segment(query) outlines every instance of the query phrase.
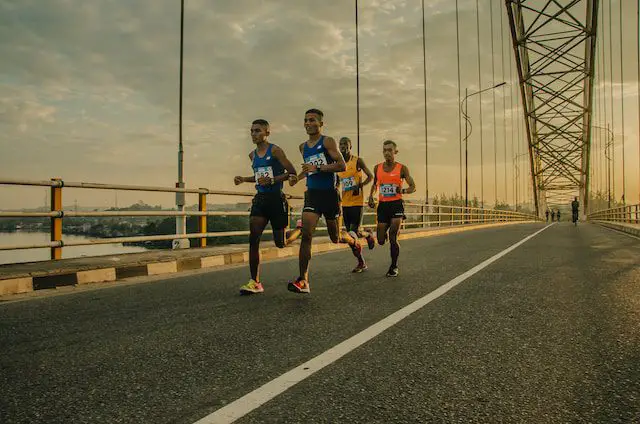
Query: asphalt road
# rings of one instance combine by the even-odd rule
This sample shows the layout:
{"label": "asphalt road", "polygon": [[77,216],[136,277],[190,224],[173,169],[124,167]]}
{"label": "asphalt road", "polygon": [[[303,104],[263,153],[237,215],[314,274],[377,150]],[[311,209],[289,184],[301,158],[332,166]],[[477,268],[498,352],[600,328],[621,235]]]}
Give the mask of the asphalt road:
{"label": "asphalt road", "polygon": [[[237,288],[247,280],[247,267],[197,273],[175,278],[0,304],[0,423],[193,423],[366,329],[545,226],[530,224],[403,241],[398,279],[384,277],[389,264],[388,246],[368,252],[370,270],[358,275],[349,273],[355,262],[347,250],[320,255],[312,260],[311,295],[297,295],[286,291],[286,281],[297,274],[297,261],[290,259],[264,264],[262,276],[267,291],[262,296],[237,296]],[[237,420],[241,423],[251,423],[562,422],[640,423],[640,240],[595,226],[562,223],[553,225],[374,338]]]}

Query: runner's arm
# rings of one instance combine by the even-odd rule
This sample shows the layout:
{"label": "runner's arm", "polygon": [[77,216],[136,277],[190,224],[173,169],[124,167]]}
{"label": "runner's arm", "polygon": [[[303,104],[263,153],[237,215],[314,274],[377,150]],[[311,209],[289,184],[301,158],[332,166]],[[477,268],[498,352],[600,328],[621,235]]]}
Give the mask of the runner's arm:
{"label": "runner's arm", "polygon": [[372,209],[375,205],[375,201],[374,196],[377,189],[377,169],[379,165],[375,165],[374,167],[373,176],[373,183],[370,190],[370,193],[368,201],[368,204]]}
{"label": "runner's arm", "polygon": [[[303,179],[307,177],[307,173],[303,169],[296,177],[296,182]],[[301,143],[299,147],[300,152],[303,157],[305,156],[303,154],[304,150],[304,144],[306,143]]]}
{"label": "runner's arm", "polygon": [[366,179],[360,184],[361,188],[365,186],[370,183],[373,179],[373,175],[366,165],[364,161],[361,157],[359,157],[357,163],[357,167],[362,170],[365,174],[366,175]]}
{"label": "runner's arm", "polygon": [[[234,177],[234,181],[235,185],[238,185],[242,183],[255,183],[255,175],[249,177],[237,176]],[[250,160],[253,161],[253,157],[254,153],[253,151],[248,154]]]}
{"label": "runner's arm", "polygon": [[413,178],[410,174],[407,166],[403,165],[401,171],[401,176],[409,185],[409,187],[401,190],[402,195],[403,194],[410,194],[415,192],[416,190],[415,182]]}
{"label": "runner's arm", "polygon": [[342,172],[346,170],[346,164],[342,155],[338,148],[337,144],[332,137],[325,137],[324,145],[326,149],[328,154],[334,161],[333,163],[324,165],[317,166],[318,171],[323,172]]}
{"label": "runner's arm", "polygon": [[274,177],[275,182],[288,181],[290,175],[296,175],[296,171],[293,165],[286,156],[285,152],[282,148],[274,146],[272,150],[272,154],[281,164],[285,168],[286,172],[281,175]]}

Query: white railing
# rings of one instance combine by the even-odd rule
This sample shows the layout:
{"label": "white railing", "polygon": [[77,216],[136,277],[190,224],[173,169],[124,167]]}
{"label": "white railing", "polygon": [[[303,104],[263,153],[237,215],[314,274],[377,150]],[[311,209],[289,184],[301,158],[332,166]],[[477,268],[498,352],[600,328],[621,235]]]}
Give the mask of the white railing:
{"label": "white railing", "polygon": [[[0,211],[0,218],[51,218],[50,235],[50,242],[22,245],[0,245],[0,251],[41,248],[51,248],[51,260],[61,259],[63,246],[83,246],[130,242],[161,241],[180,239],[199,239],[198,247],[207,247],[207,238],[249,235],[249,230],[207,232],[207,216],[249,216],[250,211],[206,211],[207,195],[224,196],[253,197],[256,192],[225,191],[203,188],[193,189],[166,187],[68,182],[58,179],[47,181],[39,181],[0,179],[0,185],[31,186],[51,187],[51,210],[47,212]],[[125,190],[147,192],[185,193],[198,195],[198,211],[160,211],[156,210],[138,211],[70,211],[62,209],[62,188]],[[80,217],[176,217],[179,216],[198,216],[198,233],[99,238],[77,241],[63,241],[62,222],[64,218]],[[407,201],[405,205],[407,219],[402,226],[406,228],[421,228],[504,222],[533,221],[540,220],[535,216],[519,212],[471,207],[414,203]],[[291,225],[294,216],[300,216],[301,212],[290,207],[289,220]],[[303,196],[287,195],[288,200],[303,200]],[[375,212],[370,209],[364,213],[365,217],[375,216]],[[369,228],[376,227],[375,223],[362,225]],[[317,230],[326,230],[326,227],[318,227]]]}

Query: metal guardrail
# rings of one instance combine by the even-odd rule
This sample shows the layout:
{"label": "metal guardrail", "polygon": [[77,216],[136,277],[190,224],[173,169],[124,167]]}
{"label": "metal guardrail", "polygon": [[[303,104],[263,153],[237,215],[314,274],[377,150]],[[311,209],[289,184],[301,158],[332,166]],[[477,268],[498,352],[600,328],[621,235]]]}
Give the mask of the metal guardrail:
{"label": "metal guardrail", "polygon": [[[207,195],[253,197],[255,192],[212,190],[205,188],[192,189],[167,187],[68,182],[58,179],[47,181],[38,181],[7,179],[0,179],[0,185],[35,186],[51,187],[51,212],[22,212],[0,211],[0,218],[51,218],[51,242],[24,245],[0,245],[0,251],[41,248],[51,248],[51,260],[61,259],[63,246],[83,246],[130,242],[159,241],[181,239],[199,239],[199,247],[207,247],[207,238],[250,235],[248,230],[207,232],[206,216],[249,216],[250,211],[206,211]],[[71,188],[120,190],[175,193],[181,192],[199,195],[198,211],[86,211],[82,212],[62,210],[62,191],[64,187]],[[63,241],[62,236],[62,222],[65,217],[153,217],[199,216],[197,233],[101,238],[78,241]],[[434,205],[419,203],[405,202],[407,220],[403,223],[403,227],[411,227],[422,228],[484,223],[508,222],[540,220],[537,216],[512,211],[448,205]],[[301,211],[295,211],[291,207],[289,215],[290,224],[293,217],[301,215]],[[303,200],[302,196],[285,194],[288,200]],[[374,211],[364,212],[364,216],[376,216]],[[364,224],[365,228],[374,228],[377,224]],[[326,230],[326,227],[318,227],[317,230]]]}
{"label": "metal guardrail", "polygon": [[590,221],[598,221],[615,222],[636,224],[640,224],[640,204],[633,205],[629,205],[613,208],[593,212],[587,215],[587,219]]}

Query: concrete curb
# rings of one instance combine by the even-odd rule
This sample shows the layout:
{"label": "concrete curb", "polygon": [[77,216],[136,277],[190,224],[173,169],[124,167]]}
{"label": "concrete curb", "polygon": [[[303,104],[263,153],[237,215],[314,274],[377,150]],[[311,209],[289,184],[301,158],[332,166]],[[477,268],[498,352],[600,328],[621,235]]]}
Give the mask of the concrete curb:
{"label": "concrete curb", "polygon": [[601,221],[592,221],[592,222],[607,228],[627,233],[635,236],[640,238],[640,225],[634,224],[617,223],[613,222]]}
{"label": "concrete curb", "polygon": [[[184,271],[219,267],[228,265],[248,263],[249,257],[248,252],[237,252],[232,252],[200,257],[187,257],[141,264],[99,267],[95,269],[83,270],[78,270],[71,272],[52,272],[43,275],[19,276],[0,279],[0,296],[24,293],[47,289],[54,289],[60,287],[112,282],[133,277],[172,274]],[[400,234],[400,240],[429,237],[480,229],[528,223],[535,221],[523,221],[521,222],[509,222],[434,228],[418,230],[408,233]],[[262,262],[276,259],[297,256],[299,248],[297,245],[280,249],[273,247],[261,249],[261,258]],[[321,242],[313,245],[313,253],[320,253],[348,248],[347,244],[335,244],[328,242]]]}

